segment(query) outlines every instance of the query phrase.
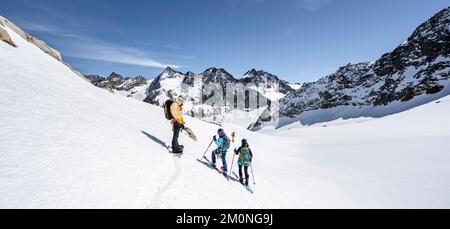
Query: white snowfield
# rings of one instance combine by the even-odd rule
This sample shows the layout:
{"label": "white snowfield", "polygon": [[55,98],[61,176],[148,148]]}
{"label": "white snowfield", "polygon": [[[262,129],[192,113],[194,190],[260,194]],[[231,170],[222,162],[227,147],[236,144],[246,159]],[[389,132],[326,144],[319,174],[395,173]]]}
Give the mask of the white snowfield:
{"label": "white snowfield", "polygon": [[[186,116],[186,123],[198,134],[199,142],[195,143],[182,134],[179,142],[185,145],[185,154],[181,159],[170,155],[164,145],[171,142],[171,127],[164,117],[162,109],[139,101],[113,95],[80,79],[70,69],[6,28],[17,48],[0,41],[0,149],[0,208],[263,208],[450,208],[450,128],[450,96],[399,114],[372,120],[356,120],[345,125],[325,127],[317,126],[254,133],[235,125],[224,125],[229,134],[235,130],[239,140],[247,138],[254,153],[254,170],[256,186],[250,182],[255,193],[251,194],[235,181],[229,181],[196,159],[201,157],[218,127]],[[230,166],[232,158],[231,151],[227,156]]]}

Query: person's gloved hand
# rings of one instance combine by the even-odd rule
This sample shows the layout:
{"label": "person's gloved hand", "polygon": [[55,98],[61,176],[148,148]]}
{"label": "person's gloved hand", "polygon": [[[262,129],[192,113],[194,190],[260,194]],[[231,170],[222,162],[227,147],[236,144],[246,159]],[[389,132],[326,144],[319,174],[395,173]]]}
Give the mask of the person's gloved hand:
{"label": "person's gloved hand", "polygon": [[217,136],[215,134],[213,137],[214,142],[215,141],[217,141]]}
{"label": "person's gloved hand", "polygon": [[185,129],[185,123],[184,122],[180,125],[182,130]]}

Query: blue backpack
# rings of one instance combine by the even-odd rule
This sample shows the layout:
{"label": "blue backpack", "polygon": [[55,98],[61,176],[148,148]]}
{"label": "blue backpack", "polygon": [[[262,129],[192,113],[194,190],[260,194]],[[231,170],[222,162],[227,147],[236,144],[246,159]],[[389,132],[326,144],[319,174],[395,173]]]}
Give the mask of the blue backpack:
{"label": "blue backpack", "polygon": [[228,150],[230,147],[230,138],[229,140],[228,136],[225,135],[223,138],[223,150]]}

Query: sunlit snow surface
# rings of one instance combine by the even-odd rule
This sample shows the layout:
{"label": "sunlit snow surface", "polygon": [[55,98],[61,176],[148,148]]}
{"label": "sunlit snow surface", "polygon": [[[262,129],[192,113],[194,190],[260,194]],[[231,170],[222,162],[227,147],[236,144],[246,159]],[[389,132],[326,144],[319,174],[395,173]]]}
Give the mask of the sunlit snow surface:
{"label": "sunlit snow surface", "polygon": [[[306,127],[294,126],[274,131],[251,132],[234,124],[224,124],[227,133],[236,131],[238,141],[231,146],[236,147],[242,138],[247,138],[255,156],[253,168],[255,176],[256,186],[250,182],[255,193],[251,194],[235,181],[229,181],[197,160],[204,152],[218,126],[187,117],[186,122],[198,135],[199,143],[193,142],[183,134],[179,141],[186,146],[182,159],[171,156],[164,146],[171,141],[170,124],[165,120],[162,109],[142,102],[115,95],[91,85],[74,74],[65,66],[7,29],[18,49],[0,41],[0,180],[0,208],[372,208],[450,208],[450,155],[447,151],[450,147],[450,98],[446,97],[408,111],[377,119],[349,120],[339,125],[325,124]],[[226,155],[231,164],[232,154]]]}

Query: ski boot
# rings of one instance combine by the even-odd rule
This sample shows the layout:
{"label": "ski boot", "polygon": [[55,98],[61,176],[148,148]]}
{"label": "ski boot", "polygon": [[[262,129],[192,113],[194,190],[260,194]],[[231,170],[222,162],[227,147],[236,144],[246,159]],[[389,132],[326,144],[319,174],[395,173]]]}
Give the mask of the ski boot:
{"label": "ski boot", "polygon": [[183,144],[182,146],[181,144],[178,149],[173,151],[173,154],[179,155],[183,154],[184,148]]}

